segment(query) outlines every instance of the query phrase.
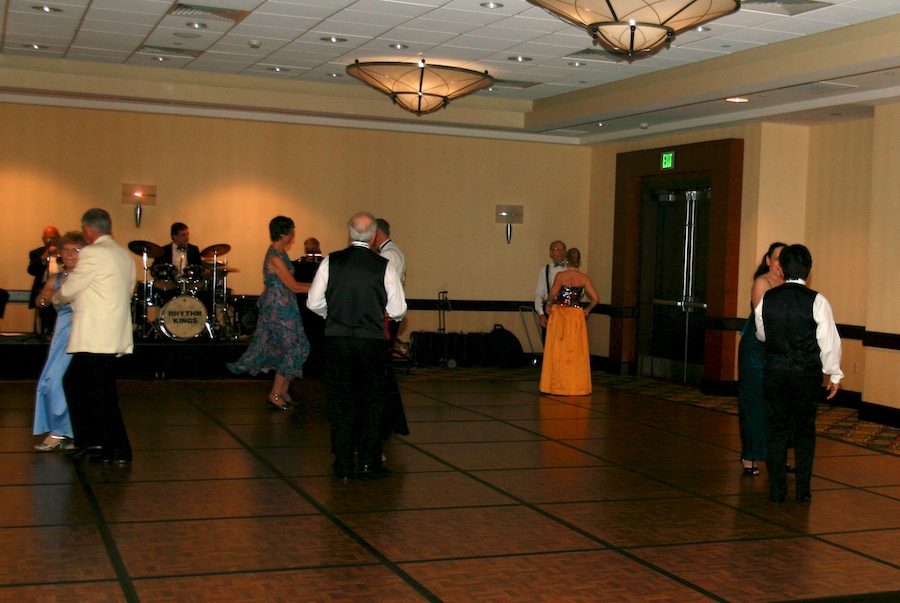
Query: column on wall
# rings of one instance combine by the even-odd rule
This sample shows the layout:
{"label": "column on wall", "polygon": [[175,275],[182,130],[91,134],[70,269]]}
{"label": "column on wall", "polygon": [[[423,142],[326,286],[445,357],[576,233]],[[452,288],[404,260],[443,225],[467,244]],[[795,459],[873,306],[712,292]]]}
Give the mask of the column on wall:
{"label": "column on wall", "polygon": [[898,246],[897,237],[900,232],[900,149],[896,142],[900,133],[900,104],[875,107],[875,119],[873,143],[873,164],[869,248],[866,266],[869,273],[866,318],[865,360],[866,366],[863,396],[863,402],[891,409],[900,409],[900,351],[897,344],[900,339],[900,270],[898,266]]}

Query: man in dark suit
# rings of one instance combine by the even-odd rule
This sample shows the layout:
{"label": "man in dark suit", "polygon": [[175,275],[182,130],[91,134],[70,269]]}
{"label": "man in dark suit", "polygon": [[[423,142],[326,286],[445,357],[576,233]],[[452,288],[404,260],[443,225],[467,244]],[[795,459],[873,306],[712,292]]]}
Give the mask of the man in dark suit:
{"label": "man in dark suit", "polygon": [[[310,345],[310,353],[304,364],[304,377],[311,378],[317,378],[323,374],[325,365],[324,354],[324,334],[325,322],[322,317],[308,309],[306,304],[308,293],[298,293],[297,298],[304,330]],[[312,236],[304,241],[304,256],[292,262],[294,269],[294,277],[297,282],[311,284],[323,259],[319,241]]]}
{"label": "man in dark suit", "polygon": [[348,479],[354,475],[354,452],[357,453],[358,469],[355,475],[362,480],[384,477],[390,473],[383,465],[379,430],[385,401],[388,358],[386,354],[385,315],[395,320],[401,320],[408,308],[397,270],[370,248],[375,239],[376,220],[370,213],[358,213],[348,223],[350,246],[325,258],[319,268],[310,288],[307,304],[309,309],[326,318],[325,333],[326,365],[325,382],[333,450],[335,456],[334,471],[338,479]]}
{"label": "man in dark suit", "polygon": [[809,502],[811,498],[810,484],[815,450],[815,418],[822,387],[823,373],[830,376],[827,386],[828,400],[836,396],[843,374],[840,368],[841,354],[841,341],[834,322],[831,306],[822,295],[806,287],[806,281],[812,266],[812,257],[804,245],[791,245],[782,250],[779,259],[785,280],[783,284],[766,292],[754,311],[758,340],[766,342],[763,381],[767,444],[766,466],[770,482],[770,500],[775,503],[784,502],[787,493],[786,474],[787,449],[789,442],[793,441],[796,464],[795,494],[797,502]]}
{"label": "man in dark suit", "polygon": [[[60,238],[59,230],[54,226],[47,226],[43,231],[42,236],[43,246],[29,252],[29,258],[28,273],[34,277],[28,307],[33,310],[36,306],[35,301],[49,277],[59,272],[58,255],[58,246]],[[56,309],[51,305],[44,307],[38,308],[39,324],[36,330],[42,338],[49,339],[53,332],[56,318]]]}
{"label": "man in dark suit", "polygon": [[200,251],[198,247],[189,243],[189,230],[186,224],[177,222],[171,225],[170,234],[172,240],[171,244],[162,245],[163,254],[154,262],[154,266],[168,264],[174,266],[174,279],[183,276],[184,267],[201,265],[202,260]]}

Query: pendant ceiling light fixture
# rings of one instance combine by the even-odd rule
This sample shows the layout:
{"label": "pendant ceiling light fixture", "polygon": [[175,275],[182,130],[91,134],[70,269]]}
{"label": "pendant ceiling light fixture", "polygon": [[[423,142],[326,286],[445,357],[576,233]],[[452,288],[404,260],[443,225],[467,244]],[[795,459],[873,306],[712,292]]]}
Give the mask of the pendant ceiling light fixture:
{"label": "pendant ceiling light fixture", "polygon": [[362,63],[358,61],[346,67],[346,73],[390,97],[400,107],[419,116],[433,112],[446,107],[450,101],[493,85],[495,80],[486,71],[482,73],[461,68],[426,64],[423,59],[417,63],[401,62],[372,62]]}
{"label": "pendant ceiling light fixture", "polygon": [[675,34],[698,26],[736,11],[740,9],[741,0],[527,0],[532,4],[542,8],[564,21],[583,29],[608,51],[617,54],[625,54],[631,57],[647,56],[664,45],[670,43]]}

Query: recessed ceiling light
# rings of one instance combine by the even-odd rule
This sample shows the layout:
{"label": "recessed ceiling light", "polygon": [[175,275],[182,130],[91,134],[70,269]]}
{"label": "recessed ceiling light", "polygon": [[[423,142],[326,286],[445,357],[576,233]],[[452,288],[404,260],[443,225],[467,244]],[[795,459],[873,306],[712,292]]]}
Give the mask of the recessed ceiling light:
{"label": "recessed ceiling light", "polygon": [[510,61],[523,62],[528,62],[533,60],[533,59],[529,57],[517,56],[511,56],[506,59]]}
{"label": "recessed ceiling light", "polygon": [[481,8],[492,9],[502,8],[504,5],[500,3],[494,2],[485,2],[480,4]]}
{"label": "recessed ceiling light", "polygon": [[393,43],[389,45],[392,49],[400,50],[409,49],[408,45],[403,44],[399,43]]}
{"label": "recessed ceiling light", "polygon": [[700,26],[696,28],[697,33],[698,32],[706,32],[711,31],[711,28],[704,26]]}
{"label": "recessed ceiling light", "polygon": [[58,8],[45,5],[34,5],[30,7],[35,10],[47,13],[59,13],[63,12],[63,9]]}
{"label": "recessed ceiling light", "polygon": [[197,22],[189,22],[185,24],[188,28],[195,29],[205,29],[208,27],[205,23]]}
{"label": "recessed ceiling light", "polygon": [[327,75],[333,78],[339,78],[343,77],[343,74],[339,73],[332,72]]}
{"label": "recessed ceiling light", "polygon": [[322,42],[323,41],[333,43],[342,43],[347,41],[347,39],[334,36],[330,36],[328,37],[324,37],[320,38]]}
{"label": "recessed ceiling light", "polygon": [[170,60],[170,59],[166,57],[156,56],[158,57],[153,57],[152,61],[153,60],[160,62],[162,62]]}
{"label": "recessed ceiling light", "polygon": [[180,38],[191,39],[202,38],[201,34],[194,33],[190,32],[177,32],[172,35]]}
{"label": "recessed ceiling light", "polygon": [[280,73],[285,73],[290,71],[290,69],[282,67],[275,66],[273,67],[268,67],[267,70]]}
{"label": "recessed ceiling light", "polygon": [[750,100],[744,97],[739,97],[735,96],[737,97],[731,97],[724,99],[728,102],[733,103],[748,103],[749,101]]}
{"label": "recessed ceiling light", "polygon": [[586,64],[578,61],[573,61],[575,62],[569,62],[568,65],[570,66],[577,67],[581,67],[585,65]]}
{"label": "recessed ceiling light", "polygon": [[26,48],[29,48],[33,50],[43,50],[48,48],[48,46],[39,44],[32,43],[34,44],[23,44],[22,46]]}
{"label": "recessed ceiling light", "polygon": [[598,126],[596,127],[603,127],[606,125],[602,122],[598,122],[596,125]]}

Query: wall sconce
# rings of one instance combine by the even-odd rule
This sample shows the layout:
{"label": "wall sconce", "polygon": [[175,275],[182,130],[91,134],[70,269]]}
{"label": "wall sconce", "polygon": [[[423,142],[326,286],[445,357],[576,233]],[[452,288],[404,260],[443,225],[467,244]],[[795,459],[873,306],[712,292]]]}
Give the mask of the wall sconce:
{"label": "wall sconce", "polygon": [[511,241],[512,229],[512,224],[522,224],[524,220],[524,206],[520,205],[497,205],[495,212],[495,223],[506,223],[506,240],[508,245]]}
{"label": "wall sconce", "polygon": [[135,205],[135,225],[139,228],[141,224],[142,211],[144,206],[156,206],[157,185],[133,184],[122,183],[122,204]]}

